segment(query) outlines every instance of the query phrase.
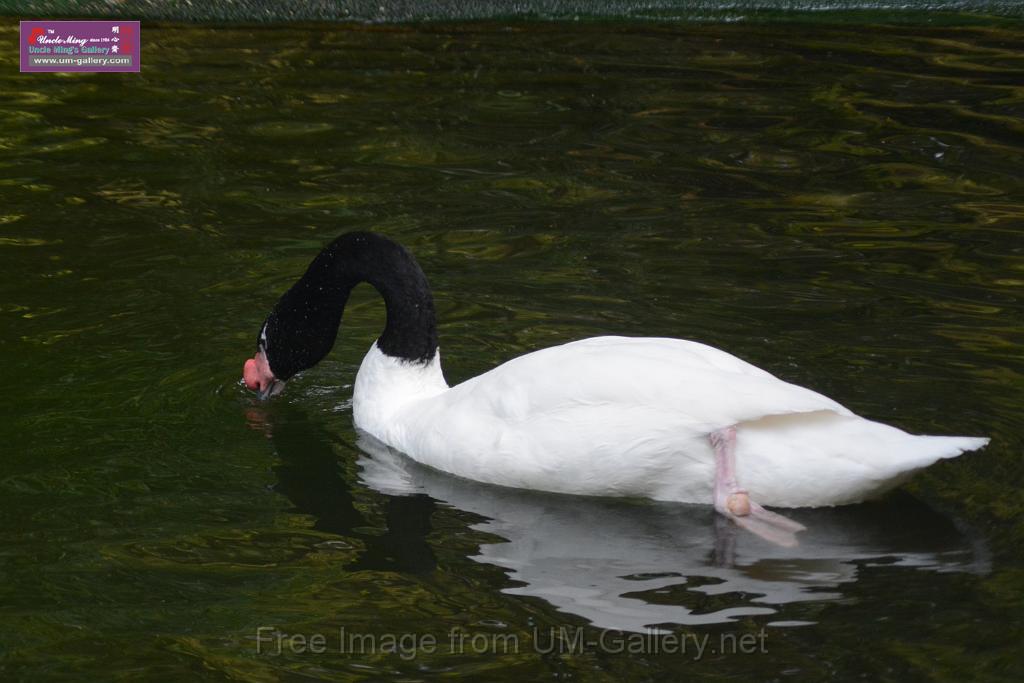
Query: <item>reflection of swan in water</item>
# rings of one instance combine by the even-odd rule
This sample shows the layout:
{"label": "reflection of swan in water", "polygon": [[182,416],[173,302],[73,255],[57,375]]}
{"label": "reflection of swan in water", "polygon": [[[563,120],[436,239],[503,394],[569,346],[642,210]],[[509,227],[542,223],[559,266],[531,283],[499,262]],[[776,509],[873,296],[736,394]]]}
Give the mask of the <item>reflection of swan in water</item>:
{"label": "reflection of swan in water", "polygon": [[[427,539],[438,500],[488,519],[473,528],[508,540],[483,544],[474,560],[505,568],[519,585],[504,592],[540,598],[562,611],[582,617],[599,627],[639,631],[652,624],[719,623],[747,615],[774,614],[780,605],[802,601],[824,601],[839,597],[841,585],[856,582],[861,565],[888,564],[940,571],[987,572],[986,550],[980,543],[975,545],[947,519],[909,497],[856,507],[794,511],[794,518],[810,523],[797,548],[782,548],[736,528],[709,507],[567,496],[495,487],[461,479],[426,468],[364,436],[357,444],[371,457],[361,457],[362,480],[382,494],[387,531],[366,533],[370,524],[353,501],[349,480],[340,469],[337,447],[350,447],[294,406],[281,404],[273,411],[250,408],[249,423],[269,437],[280,459],[275,489],[290,500],[297,511],[314,517],[317,530],[359,539],[362,548],[345,569],[428,574],[437,568],[434,553]],[[697,610],[686,607],[711,602],[722,608]]]}
{"label": "reflection of swan in water", "polygon": [[[794,517],[808,526],[797,547],[783,548],[740,530],[705,506],[620,501],[540,493],[484,485],[422,467],[365,434],[357,445],[373,457],[360,459],[363,482],[392,497],[419,493],[489,519],[473,528],[508,540],[484,545],[473,559],[511,570],[510,578],[523,584],[505,591],[510,594],[540,597],[562,611],[581,616],[601,628],[641,631],[654,624],[701,624],[726,622],[741,616],[775,614],[774,605],[839,598],[839,586],[856,581],[860,565],[883,564],[941,571],[988,571],[986,549],[974,544],[948,520],[911,498],[854,507],[797,511]],[[745,594],[752,597],[735,598],[734,606],[699,614],[680,604],[654,604],[635,594],[666,592],[671,586],[706,595]],[[676,602],[683,593],[677,588],[671,597]]]}
{"label": "reflection of swan in water", "polygon": [[263,432],[271,441],[281,461],[274,468],[277,480],[274,489],[288,498],[295,507],[295,511],[315,518],[314,528],[320,531],[360,540],[361,547],[354,561],[344,567],[352,572],[365,569],[427,575],[436,569],[436,558],[426,538],[431,530],[431,517],[436,508],[435,501],[425,495],[387,496],[382,510],[388,529],[383,533],[365,533],[372,525],[354,503],[349,482],[341,470],[336,447],[338,440],[318,423],[309,421],[301,411],[284,406],[272,413],[254,407],[246,412],[251,428]]}

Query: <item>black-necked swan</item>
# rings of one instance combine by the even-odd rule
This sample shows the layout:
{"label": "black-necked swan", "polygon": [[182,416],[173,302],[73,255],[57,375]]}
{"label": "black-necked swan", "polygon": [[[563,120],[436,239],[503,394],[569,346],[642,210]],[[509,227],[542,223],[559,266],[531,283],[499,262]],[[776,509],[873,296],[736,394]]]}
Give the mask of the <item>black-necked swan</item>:
{"label": "black-necked swan", "polygon": [[245,362],[244,384],[265,399],[279,392],[290,377],[319,363],[332,349],[350,291],[366,281],[381,293],[388,313],[384,331],[363,359],[353,387],[354,426],[427,466],[472,479],[505,486],[596,496],[630,496],[690,503],[713,503],[716,509],[742,526],[777,543],[792,544],[802,526],[759,505],[786,507],[826,506],[861,502],[896,486],[917,469],[987,444],[984,437],[919,436],[860,417],[824,395],[782,380],[719,349],[696,342],[666,338],[595,337],[525,354],[451,388],[446,384],[441,367],[433,300],[425,274],[407,249],[372,232],[350,232],[337,238],[317,255],[303,276],[281,297],[259,331],[256,355]]}

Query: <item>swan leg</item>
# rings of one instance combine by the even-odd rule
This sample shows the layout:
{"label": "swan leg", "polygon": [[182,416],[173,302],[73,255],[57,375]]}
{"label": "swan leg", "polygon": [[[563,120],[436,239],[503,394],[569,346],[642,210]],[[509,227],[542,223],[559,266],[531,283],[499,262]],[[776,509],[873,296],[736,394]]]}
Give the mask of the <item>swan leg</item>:
{"label": "swan leg", "polygon": [[769,511],[750,499],[748,492],[740,487],[736,479],[735,464],[736,428],[732,426],[711,433],[709,438],[715,454],[716,472],[714,490],[714,502],[716,510],[743,528],[769,541],[782,546],[797,546],[795,533],[806,528],[802,525],[781,515]]}
{"label": "swan leg", "polygon": [[735,567],[736,538],[738,531],[736,525],[730,522],[725,516],[718,514],[713,514],[714,534],[715,543],[712,555],[712,562],[715,567],[730,568]]}

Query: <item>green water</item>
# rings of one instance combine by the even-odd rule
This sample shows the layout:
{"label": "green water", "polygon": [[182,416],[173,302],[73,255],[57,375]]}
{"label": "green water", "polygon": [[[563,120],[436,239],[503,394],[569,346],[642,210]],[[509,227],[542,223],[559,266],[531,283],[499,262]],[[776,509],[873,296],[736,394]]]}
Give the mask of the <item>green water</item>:
{"label": "green water", "polygon": [[843,22],[888,21],[918,23],[954,23],[990,21],[995,17],[1024,17],[1024,8],[1018,0],[519,0],[512,2],[505,0],[409,0],[385,3],[380,0],[347,0],[343,2],[291,2],[287,0],[233,0],[229,2],[194,2],[190,0],[0,0],[0,13],[38,18],[83,17],[131,18],[161,21],[250,23],[293,21],[343,21],[376,23],[527,19],[533,21],[564,20],[703,21],[754,21]]}
{"label": "green water", "polygon": [[[0,674],[5,678],[280,680],[332,679],[621,680],[1018,680],[1024,669],[1024,522],[1021,414],[1024,404],[1024,184],[1024,31],[1001,26],[966,29],[796,26],[464,25],[420,28],[270,27],[257,29],[145,27],[142,74],[18,75],[15,21],[0,28],[0,453]],[[408,245],[435,287],[446,376],[453,384],[525,351],[585,336],[611,333],[678,336],[709,342],[837,399],[863,415],[918,432],[992,436],[987,450],[937,465],[880,504],[793,513],[810,528],[799,550],[770,548],[716,520],[708,508],[577,499],[492,489],[409,466],[363,450],[351,426],[351,385],[358,362],[382,327],[383,309],[371,290],[356,292],[334,354],[266,405],[239,386],[240,367],[270,306],[326,241],[349,229],[377,229]],[[606,627],[638,628],[659,624],[663,633],[631,651],[614,639],[551,653],[551,629],[597,642]],[[340,628],[351,634],[404,636],[404,652],[339,653]],[[256,641],[260,626],[327,641],[320,654]],[[755,653],[715,650],[721,638],[761,638]],[[691,643],[686,652],[656,651],[666,633]],[[714,638],[698,659],[692,643]]]}

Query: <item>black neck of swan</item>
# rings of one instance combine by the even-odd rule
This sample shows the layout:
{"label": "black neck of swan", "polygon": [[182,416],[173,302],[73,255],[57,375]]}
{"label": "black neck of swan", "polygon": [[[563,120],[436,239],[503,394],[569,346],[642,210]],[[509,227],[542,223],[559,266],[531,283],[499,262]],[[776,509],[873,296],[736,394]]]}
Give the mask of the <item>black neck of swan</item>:
{"label": "black neck of swan", "polygon": [[261,330],[257,344],[266,354],[272,371],[278,379],[287,380],[296,373],[314,366],[332,350],[351,289],[365,281],[375,287],[384,299],[387,312],[386,328],[378,341],[378,348],[386,355],[410,362],[427,363],[435,356],[438,346],[433,298],[425,275],[411,254],[395,242],[371,232],[352,232],[341,235],[321,251],[301,278],[278,301]]}

